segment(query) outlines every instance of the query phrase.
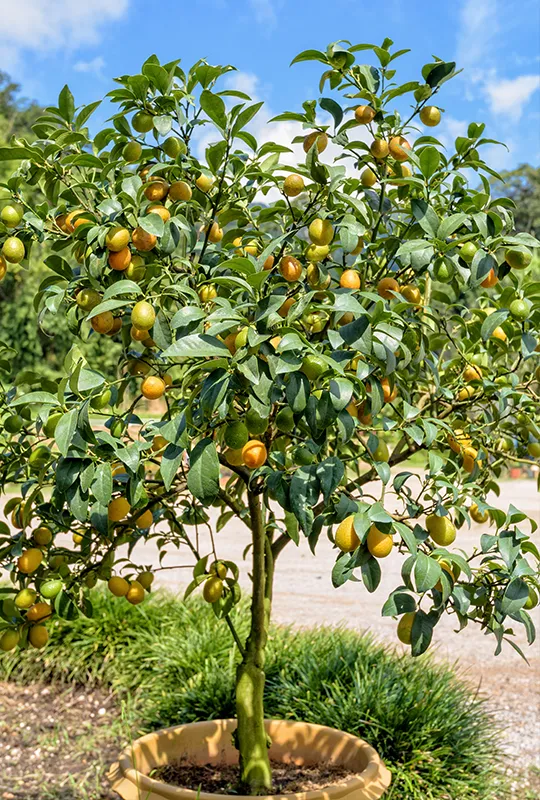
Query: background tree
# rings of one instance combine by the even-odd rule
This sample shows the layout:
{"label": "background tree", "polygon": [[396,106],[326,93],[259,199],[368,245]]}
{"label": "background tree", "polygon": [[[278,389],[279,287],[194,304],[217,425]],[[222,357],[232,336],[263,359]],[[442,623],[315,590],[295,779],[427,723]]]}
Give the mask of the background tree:
{"label": "background tree", "polygon": [[[238,650],[237,707],[241,784],[253,795],[271,787],[263,706],[264,662],[276,561],[284,547],[306,535],[314,552],[323,533],[336,543],[335,587],[355,578],[370,592],[378,587],[385,558],[395,549],[403,555],[401,582],[390,595],[381,613],[399,618],[397,634],[417,656],[426,650],[442,613],[454,614],[461,628],[472,622],[495,636],[498,650],[520,624],[532,643],[535,631],[527,610],[536,604],[538,551],[530,536],[536,525],[514,507],[506,513],[487,502],[504,466],[540,456],[537,354],[540,290],[527,271],[538,241],[528,233],[514,234],[513,201],[492,196],[488,175],[497,177],[480,156],[485,125],[473,123],[448,156],[434,135],[420,135],[411,146],[406,136],[417,122],[434,129],[442,116],[433,99],[455,72],[455,63],[436,60],[422,68],[422,79],[397,86],[390,39],[380,46],[362,45],[305,51],[295,59],[322,62],[321,97],[275,119],[298,121],[305,158],[293,169],[280,163],[283,145],[257,142],[248,127],[262,105],[240,92],[219,89],[219,79],[233,68],[198,62],[188,72],[150,56],[138,75],[122,76],[109,96],[119,106],[110,126],[91,139],[86,122],[99,103],[77,109],[68,87],[33,125],[34,143],[19,137],[0,151],[0,160],[21,159],[21,165],[4,185],[11,195],[0,232],[5,270],[26,261],[36,245],[47,245],[49,274],[34,297],[42,325],[61,312],[74,336],[115,342],[122,354],[112,379],[75,343],[57,380],[26,379],[0,397],[2,421],[1,485],[21,488],[5,505],[12,526],[1,523],[0,557],[14,584],[4,592],[2,648],[45,645],[47,617],[92,614],[86,591],[102,578],[112,593],[137,605],[151,586],[153,574],[132,559],[132,545],[155,537],[161,554],[171,547],[185,547],[195,558],[189,594],[199,588],[228,628]],[[229,615],[240,596],[238,564],[221,561],[213,532],[211,553],[200,552],[197,525],[208,525],[208,505],[219,508],[218,531],[234,514],[246,527],[252,585],[250,634],[241,640]],[[458,530],[472,518],[487,527],[473,552],[452,549]],[[165,398],[166,408],[145,421],[140,415],[140,400]],[[191,145],[203,125],[213,133],[201,162]],[[425,459],[425,474],[394,469],[417,453]],[[355,52],[371,50],[379,66],[356,64]],[[463,300],[465,287],[485,290],[470,308]],[[478,172],[481,188],[470,188],[463,170]],[[277,189],[280,198],[267,203],[268,191]]]}
{"label": "background tree", "polygon": [[524,231],[536,236],[540,228],[540,168],[526,164],[522,164],[514,170],[501,172],[500,180],[492,180],[493,190],[497,195],[510,197],[515,202],[514,221],[516,231]]}

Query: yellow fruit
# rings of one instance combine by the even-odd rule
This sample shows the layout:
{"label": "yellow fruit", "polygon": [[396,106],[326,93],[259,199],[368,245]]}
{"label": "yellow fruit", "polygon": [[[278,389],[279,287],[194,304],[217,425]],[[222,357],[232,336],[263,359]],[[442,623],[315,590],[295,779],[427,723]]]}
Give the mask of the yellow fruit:
{"label": "yellow fruit", "polygon": [[403,297],[410,303],[416,305],[420,305],[422,298],[420,290],[418,287],[411,284],[407,284],[400,288],[399,290]]}
{"label": "yellow fruit", "polygon": [[291,197],[295,197],[304,191],[305,187],[304,179],[300,176],[295,174],[291,174],[284,179],[283,186],[283,191],[286,196]]}
{"label": "yellow fruit", "polygon": [[110,502],[108,506],[108,519],[112,522],[118,522],[124,519],[129,513],[131,509],[131,506],[128,500],[124,497],[117,497]]}
{"label": "yellow fruit", "polygon": [[155,376],[148,376],[143,381],[141,385],[141,392],[146,399],[153,400],[159,399],[166,392],[166,385],[162,378]]}
{"label": "yellow fruit", "polygon": [[47,629],[44,625],[36,625],[30,629],[28,636],[28,640],[33,647],[37,649],[40,649],[46,646],[49,636]]}
{"label": "yellow fruit", "polygon": [[174,202],[178,201],[182,201],[186,202],[190,200],[192,196],[192,191],[190,186],[186,182],[182,181],[177,181],[172,183],[170,187],[168,196],[169,200]]}
{"label": "yellow fruit", "polygon": [[7,273],[7,264],[5,259],[1,254],[0,257],[0,281],[2,281]]}
{"label": "yellow fruit", "polygon": [[301,277],[302,271],[302,267],[299,261],[291,255],[284,255],[280,262],[279,271],[283,278],[289,282],[295,282]]}
{"label": "yellow fruit", "polygon": [[27,621],[34,622],[40,622],[45,620],[49,618],[52,614],[52,609],[51,605],[45,602],[38,602],[33,605],[28,611],[26,615]]}
{"label": "yellow fruit", "polygon": [[501,341],[507,341],[507,336],[505,332],[501,326],[497,326],[494,330],[491,335],[491,338],[495,338],[500,340]]}
{"label": "yellow fruit", "polygon": [[448,516],[439,516],[434,514],[428,516],[426,520],[426,527],[433,541],[440,546],[446,547],[453,543],[456,537],[456,529],[451,520]]}
{"label": "yellow fruit", "polygon": [[25,610],[30,608],[36,602],[37,596],[37,592],[34,590],[29,588],[25,588],[17,593],[14,601],[17,608],[21,610]]}
{"label": "yellow fruit", "polygon": [[53,535],[50,529],[45,526],[40,526],[33,532],[33,536],[34,540],[38,545],[43,546],[47,546],[53,540]]}
{"label": "yellow fruit", "polygon": [[475,393],[475,388],[471,386],[467,386],[460,389],[457,395],[457,399],[460,401],[464,401],[470,399]]}
{"label": "yellow fruit", "polygon": [[135,524],[137,528],[145,530],[151,527],[153,523],[153,515],[151,510],[147,509],[135,519]]}
{"label": "yellow fruit", "polygon": [[374,158],[378,160],[384,159],[388,156],[389,152],[389,147],[387,142],[383,139],[375,139],[372,143],[370,147],[370,151]]}
{"label": "yellow fruit", "polygon": [[218,601],[223,595],[223,580],[217,576],[211,576],[205,581],[203,589],[203,597],[206,602],[212,604]]}
{"label": "yellow fruit", "polygon": [[474,503],[471,506],[469,512],[472,519],[479,524],[484,523],[489,519],[489,512],[487,509],[482,512],[479,510],[478,505]]}
{"label": "yellow fruit", "polygon": [[311,241],[313,243],[320,246],[325,246],[330,244],[334,236],[334,230],[332,225],[328,219],[323,219],[317,218],[311,222],[308,228],[308,234]]}
{"label": "yellow fruit", "polygon": [[367,125],[371,123],[376,115],[376,111],[372,107],[368,105],[359,105],[355,110],[355,118],[358,123],[363,125]]}
{"label": "yellow fruit", "polygon": [[456,429],[453,435],[449,434],[447,438],[448,443],[451,449],[455,452],[459,454],[463,448],[469,447],[471,444],[471,439],[460,429]]}
{"label": "yellow fruit", "polygon": [[36,571],[39,567],[43,559],[43,552],[37,548],[31,548],[24,551],[18,559],[18,567],[19,571],[26,574],[30,574]]}
{"label": "yellow fruit", "polygon": [[360,180],[362,185],[367,188],[371,188],[376,184],[378,179],[376,174],[371,168],[367,167],[362,171]]}
{"label": "yellow fruit", "polygon": [[336,531],[335,542],[338,548],[343,552],[353,552],[360,544],[360,540],[354,529],[354,515],[350,515],[343,520],[338,526]]}
{"label": "yellow fruit", "polygon": [[463,467],[469,474],[473,472],[475,465],[477,462],[478,452],[475,448],[471,447],[465,447],[462,452],[463,460]]}
{"label": "yellow fruit", "polygon": [[371,525],[366,541],[368,549],[372,556],[379,558],[383,558],[388,556],[392,550],[393,546],[393,539],[391,534],[386,534],[379,531],[375,525]]}
{"label": "yellow fruit", "polygon": [[127,580],[119,576],[112,576],[109,580],[107,585],[110,592],[116,597],[124,597],[127,593],[129,589],[129,584]]}
{"label": "yellow fruit", "polygon": [[223,236],[223,229],[219,227],[218,222],[213,222],[208,233],[208,240],[212,243],[218,243],[222,240]]}
{"label": "yellow fruit", "polygon": [[225,451],[224,455],[227,462],[229,464],[232,466],[242,466],[244,463],[243,459],[242,448],[236,449],[232,449],[230,448]]}
{"label": "yellow fruit", "polygon": [[0,650],[4,652],[8,652],[16,648],[20,640],[20,636],[18,630],[13,629],[9,629],[4,632],[0,638]]}
{"label": "yellow fruit", "polygon": [[398,622],[397,631],[398,639],[404,644],[411,644],[412,627],[415,619],[415,612],[408,612],[403,615]]}
{"label": "yellow fruit", "polygon": [[322,261],[330,254],[330,248],[327,244],[326,246],[312,244],[307,247],[305,251],[305,255],[308,261],[314,262],[318,262]]}
{"label": "yellow fruit", "polygon": [[266,462],[267,456],[267,451],[265,445],[261,441],[252,439],[248,441],[242,449],[242,456],[244,464],[251,469],[255,469],[261,466]]}
{"label": "yellow fruit", "polygon": [[436,126],[440,123],[441,117],[441,113],[439,109],[435,106],[425,106],[420,113],[420,119],[422,123],[428,127],[432,127]]}
{"label": "yellow fruit", "polygon": [[136,329],[147,331],[151,329],[154,324],[156,316],[154,309],[151,304],[146,301],[138,301],[135,305],[131,313],[131,320],[132,324]]}
{"label": "yellow fruit", "polygon": [[377,291],[380,296],[385,299],[390,299],[394,296],[392,293],[401,291],[398,282],[394,278],[388,277],[380,280],[377,287]]}
{"label": "yellow fruit", "polygon": [[142,589],[148,590],[151,586],[153,582],[155,577],[153,573],[149,571],[145,571],[140,573],[137,578],[137,582],[144,588]]}
{"label": "yellow fruit", "polygon": [[214,179],[206,175],[202,174],[196,179],[195,183],[199,190],[204,193],[208,193],[212,187],[214,183]]}
{"label": "yellow fruit", "polygon": [[406,161],[409,157],[409,152],[412,148],[405,138],[401,136],[397,136],[390,139],[388,147],[391,156],[398,161]]}
{"label": "yellow fruit", "polygon": [[142,585],[136,580],[130,583],[129,588],[126,595],[125,594],[126,599],[130,604],[135,605],[140,604],[144,600],[145,596],[145,591]]}
{"label": "yellow fruit", "polygon": [[147,199],[153,202],[162,200],[166,198],[169,191],[170,186],[168,182],[161,178],[156,178],[152,177],[144,189],[144,193]]}
{"label": "yellow fruit", "polygon": [[112,251],[117,252],[122,250],[127,247],[131,239],[129,231],[126,228],[115,226],[108,231],[105,242],[107,248]]}
{"label": "yellow fruit", "polygon": [[314,131],[306,136],[304,139],[303,146],[304,152],[308,152],[315,143],[316,141],[316,149],[319,154],[323,152],[327,148],[328,142],[328,137],[326,133],[318,131]]}
{"label": "yellow fruit", "polygon": [[467,382],[475,380],[482,380],[482,373],[481,368],[469,365],[464,369],[463,375],[463,379]]}
{"label": "yellow fruit", "polygon": [[165,223],[169,220],[171,216],[170,211],[164,206],[159,204],[155,204],[148,207],[148,213],[157,214]]}
{"label": "yellow fruit", "polygon": [[363,250],[364,246],[364,241],[362,237],[359,237],[358,240],[357,244],[354,249],[350,252],[350,255],[357,255]]}

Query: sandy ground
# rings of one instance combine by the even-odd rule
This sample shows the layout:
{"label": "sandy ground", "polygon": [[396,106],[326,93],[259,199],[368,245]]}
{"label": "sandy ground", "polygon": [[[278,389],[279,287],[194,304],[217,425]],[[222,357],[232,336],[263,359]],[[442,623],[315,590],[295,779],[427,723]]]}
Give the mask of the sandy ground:
{"label": "sandy ground", "polygon": [[[304,539],[297,548],[292,542],[283,552],[277,564],[273,615],[276,622],[293,626],[344,625],[358,630],[369,631],[381,640],[400,647],[396,637],[396,620],[381,616],[381,608],[389,593],[400,584],[401,555],[393,554],[384,561],[382,582],[376,592],[369,594],[361,584],[350,582],[337,589],[333,588],[330,576],[336,553],[326,536],[321,536],[315,558]],[[463,672],[492,702],[505,726],[507,750],[512,757],[517,757],[522,767],[533,763],[540,767],[540,640],[528,648],[520,627],[516,625],[517,640],[526,652],[530,666],[507,644],[496,659],[494,653],[496,643],[493,636],[486,636],[472,623],[459,634],[455,633],[456,617],[445,617],[437,626],[434,637],[434,647],[438,657],[457,663]],[[513,480],[501,482],[501,498],[490,498],[493,505],[506,509],[510,503],[540,522],[540,498],[533,480]],[[242,565],[243,553],[249,540],[247,529],[238,521],[231,521],[215,536],[218,556]],[[191,576],[187,569],[167,569],[157,573],[156,583],[177,591],[188,583]],[[486,525],[474,525],[469,531],[461,530],[454,546],[469,551],[479,542],[480,535],[488,529]],[[157,564],[156,551],[153,543],[135,549],[133,559],[142,564]],[[167,567],[192,563],[186,550],[167,555],[162,564]],[[210,540],[201,528],[200,550],[204,555],[210,548]],[[240,583],[249,591],[248,565],[245,561]],[[536,626],[540,630],[540,606],[533,612]],[[540,528],[533,538],[539,543]]]}

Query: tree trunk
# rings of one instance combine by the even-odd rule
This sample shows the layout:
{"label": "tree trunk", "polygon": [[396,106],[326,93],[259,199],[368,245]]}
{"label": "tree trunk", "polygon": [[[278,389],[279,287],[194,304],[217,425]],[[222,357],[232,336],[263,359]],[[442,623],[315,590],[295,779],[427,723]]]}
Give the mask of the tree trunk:
{"label": "tree trunk", "polygon": [[263,696],[265,680],[264,665],[272,595],[273,571],[272,555],[267,538],[260,497],[247,490],[253,538],[253,550],[251,626],[242,661],[237,670],[236,697],[237,715],[237,745],[240,755],[240,773],[241,782],[251,795],[266,794],[271,788],[272,778],[268,750],[268,738],[265,730]]}

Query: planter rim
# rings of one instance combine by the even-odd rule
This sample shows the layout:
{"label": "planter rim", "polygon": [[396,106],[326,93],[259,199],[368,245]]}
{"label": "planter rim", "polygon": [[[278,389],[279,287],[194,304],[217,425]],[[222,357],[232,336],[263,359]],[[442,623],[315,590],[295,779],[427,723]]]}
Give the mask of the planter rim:
{"label": "planter rim", "polygon": [[[209,732],[230,735],[236,728],[236,719],[197,722],[169,727],[142,736],[122,751],[117,762],[112,765],[108,774],[113,789],[125,800],[152,800],[159,797],[168,800],[243,800],[248,800],[252,795],[228,795],[197,791],[162,782],[150,777],[133,766],[133,760],[137,758],[137,751],[144,747],[156,748],[160,740],[180,735],[186,730],[194,733]],[[352,743],[356,753],[363,755],[366,765],[358,776],[337,784],[330,784],[323,788],[300,792],[259,796],[256,800],[334,800],[358,798],[362,800],[378,800],[391,783],[391,775],[374,748],[363,740],[353,735],[326,726],[289,720],[265,720],[266,729],[270,735],[278,730],[296,733],[303,729],[315,734],[326,734],[334,738],[339,737],[339,742]]]}

